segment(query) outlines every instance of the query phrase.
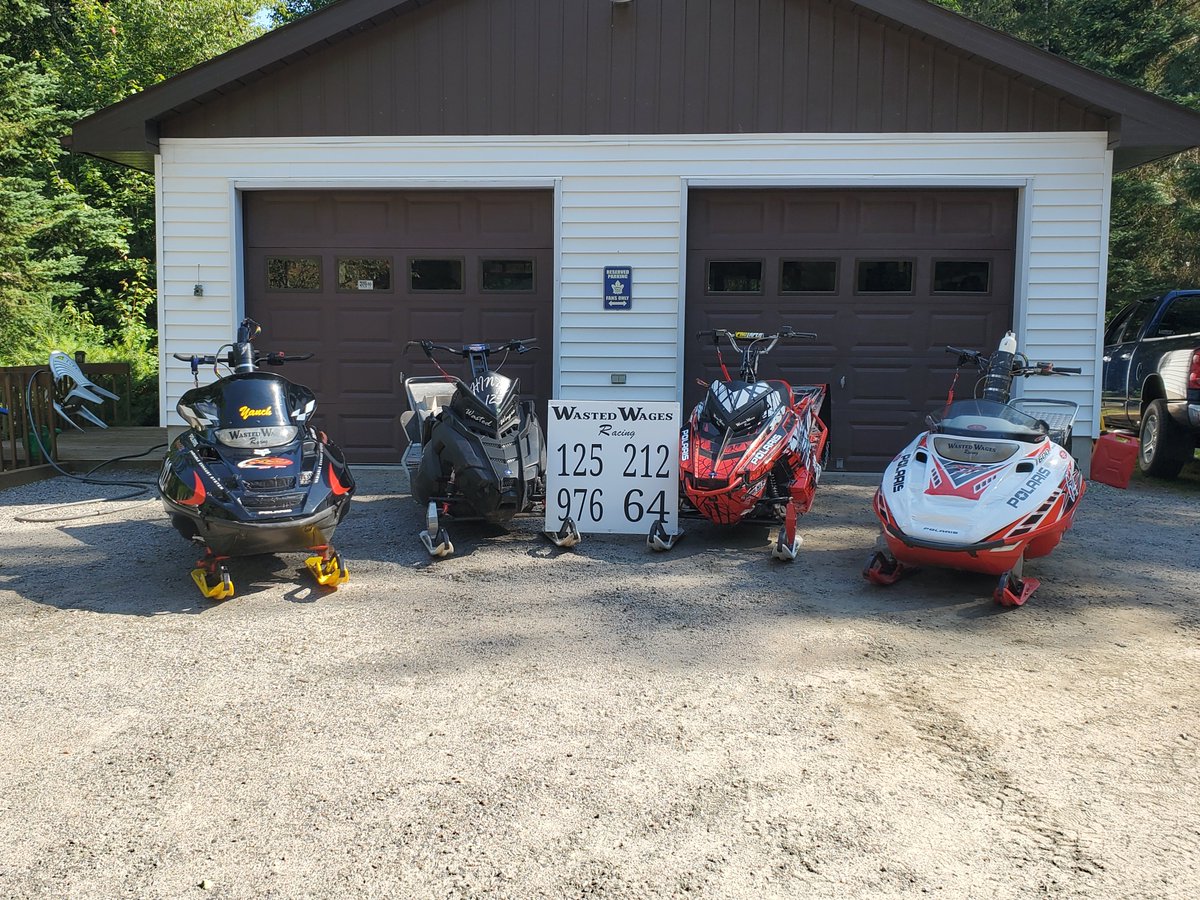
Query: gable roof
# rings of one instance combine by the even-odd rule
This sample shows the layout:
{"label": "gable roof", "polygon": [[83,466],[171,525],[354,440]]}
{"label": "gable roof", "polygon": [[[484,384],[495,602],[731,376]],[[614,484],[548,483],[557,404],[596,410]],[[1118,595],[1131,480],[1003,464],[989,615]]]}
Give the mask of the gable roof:
{"label": "gable roof", "polygon": [[[1200,114],[1062,59],[924,0],[765,0],[753,9],[734,0],[668,4],[591,0],[566,5],[515,0],[505,16],[494,16],[486,0],[342,0],[76,122],[68,142],[72,150],[149,170],[161,136],[244,136],[333,134],[578,134],[747,132],[1108,131],[1119,170],[1200,145]],[[518,90],[532,95],[526,104],[513,102]],[[793,52],[791,40],[805,41],[804,53]],[[853,58],[838,42],[855,43]],[[645,65],[645,82],[632,84]]]}

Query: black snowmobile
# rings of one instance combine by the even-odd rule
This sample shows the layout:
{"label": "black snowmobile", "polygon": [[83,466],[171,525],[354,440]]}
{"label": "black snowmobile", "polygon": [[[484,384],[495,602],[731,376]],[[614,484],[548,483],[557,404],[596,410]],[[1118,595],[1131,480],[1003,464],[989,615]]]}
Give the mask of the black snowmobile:
{"label": "black snowmobile", "polygon": [[[455,549],[445,528],[439,524],[439,515],[503,524],[520,514],[536,514],[538,505],[544,510],[546,458],[544,435],[532,401],[519,401],[519,381],[504,376],[489,367],[489,357],[498,352],[523,354],[534,349],[530,339],[512,340],[494,347],[480,342],[456,348],[425,340],[408,342],[420,348],[442,375],[410,377],[404,383],[410,409],[401,417],[410,446],[404,458],[414,499],[427,508],[427,526],[419,537],[432,557],[445,557]],[[471,378],[469,383],[446,372],[433,356],[437,350],[469,360]],[[581,539],[573,520],[567,519],[558,533],[545,533],[556,546],[572,547]]]}
{"label": "black snowmobile", "polygon": [[[205,555],[190,574],[206,598],[220,600],[233,596],[234,585],[224,561],[230,557],[312,550],[305,563],[319,584],[333,589],[348,579],[348,571],[331,543],[337,527],[348,511],[355,484],[340,449],[326,435],[307,424],[317,406],[313,391],[275,374],[255,370],[258,364],[277,366],[313,356],[256,352],[251,343],[261,330],[256,321],[244,319],[229,352],[206,356],[174,354],[175,359],[190,362],[195,386],[181,397],[176,410],[191,427],[172,443],[162,467],[158,482],[163,507],[182,536],[205,546]],[[198,381],[200,365],[225,365],[232,372],[201,388]]]}

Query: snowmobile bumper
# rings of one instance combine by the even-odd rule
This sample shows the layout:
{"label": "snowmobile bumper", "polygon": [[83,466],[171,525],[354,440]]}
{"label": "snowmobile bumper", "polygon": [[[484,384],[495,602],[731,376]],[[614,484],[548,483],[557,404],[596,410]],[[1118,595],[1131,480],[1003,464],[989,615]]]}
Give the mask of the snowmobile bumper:
{"label": "snowmobile bumper", "polygon": [[958,544],[940,543],[911,537],[888,527],[883,534],[892,556],[906,567],[935,567],[982,573],[997,576],[1010,570],[1022,556],[1028,542],[1027,538],[987,541],[970,544]]}
{"label": "snowmobile bumper", "polygon": [[177,518],[184,519],[197,538],[219,557],[233,557],[302,551],[331,544],[338,525],[345,512],[346,503],[331,505],[309,516],[278,521],[265,521],[260,518],[249,522],[243,522],[206,516],[199,516],[164,502],[173,521]]}

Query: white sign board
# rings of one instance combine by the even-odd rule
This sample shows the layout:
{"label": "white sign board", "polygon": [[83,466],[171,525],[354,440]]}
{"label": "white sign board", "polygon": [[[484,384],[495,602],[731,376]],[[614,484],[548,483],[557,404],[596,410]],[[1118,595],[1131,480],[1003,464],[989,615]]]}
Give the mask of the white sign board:
{"label": "white sign board", "polygon": [[548,413],[546,531],[558,531],[566,517],[571,517],[581,533],[647,534],[655,521],[662,518],[668,534],[678,533],[678,478],[681,416],[678,402],[559,401],[551,400]]}

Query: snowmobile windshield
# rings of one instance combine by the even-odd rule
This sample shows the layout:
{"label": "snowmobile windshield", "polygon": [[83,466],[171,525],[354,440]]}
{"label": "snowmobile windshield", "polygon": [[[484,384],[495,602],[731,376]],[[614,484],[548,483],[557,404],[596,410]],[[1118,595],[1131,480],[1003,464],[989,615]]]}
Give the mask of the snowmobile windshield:
{"label": "snowmobile windshield", "polygon": [[714,382],[710,387],[705,403],[704,414],[717,425],[740,433],[754,429],[767,415],[779,407],[777,390],[763,382],[751,383],[740,381],[725,382]]}
{"label": "snowmobile windshield", "polygon": [[1048,430],[1046,423],[1009,406],[995,401],[974,399],[956,401],[930,414],[926,420],[932,433],[968,438],[1013,440],[1025,443],[1037,443],[1047,438]]}
{"label": "snowmobile windshield", "polygon": [[308,388],[294,384],[274,374],[256,372],[231,376],[185,393],[177,407],[180,414],[192,427],[202,429],[215,428],[217,440],[228,446],[242,448],[277,446],[295,439],[299,429],[293,423],[293,415],[306,408],[316,399]]}

